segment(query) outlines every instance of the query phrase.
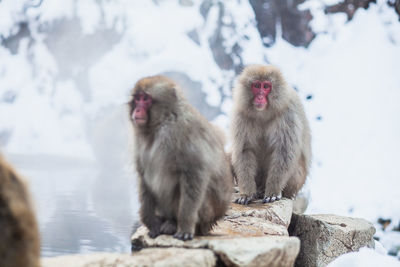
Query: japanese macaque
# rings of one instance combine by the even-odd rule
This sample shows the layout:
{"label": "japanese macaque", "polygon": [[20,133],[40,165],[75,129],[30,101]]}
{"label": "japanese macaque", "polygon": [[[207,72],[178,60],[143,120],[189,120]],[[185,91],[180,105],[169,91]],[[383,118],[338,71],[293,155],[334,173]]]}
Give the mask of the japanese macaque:
{"label": "japanese macaque", "polygon": [[38,226],[30,203],[30,199],[26,186],[16,173],[4,160],[0,154],[0,266],[11,267],[39,267],[40,248]]}
{"label": "japanese macaque", "polygon": [[153,76],[140,79],[134,87],[129,105],[130,109],[130,117],[134,128],[135,158],[139,181],[140,217],[142,222],[149,230],[149,236],[153,238],[161,234],[174,235],[176,239],[187,240],[192,239],[194,235],[206,235],[220,217],[224,216],[229,204],[232,190],[232,180],[229,161],[224,152],[224,141],[222,135],[196,110],[187,102],[177,84],[165,76]]}
{"label": "japanese macaque", "polygon": [[234,202],[246,205],[256,199],[262,199],[263,203],[274,202],[282,197],[293,198],[302,187],[305,182],[311,162],[311,138],[309,126],[301,101],[296,92],[286,82],[278,68],[272,66],[252,65],[245,68],[243,72],[239,77],[238,83],[233,90],[234,108],[231,128],[232,132],[232,164],[238,183],[240,191],[240,197]]}

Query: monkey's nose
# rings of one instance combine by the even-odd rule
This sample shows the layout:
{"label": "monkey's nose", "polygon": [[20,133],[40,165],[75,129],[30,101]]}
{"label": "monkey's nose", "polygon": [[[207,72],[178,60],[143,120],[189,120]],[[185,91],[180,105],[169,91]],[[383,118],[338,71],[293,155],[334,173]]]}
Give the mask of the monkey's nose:
{"label": "monkey's nose", "polygon": [[135,117],[144,117],[146,114],[146,112],[144,108],[139,107],[135,109],[134,113]]}

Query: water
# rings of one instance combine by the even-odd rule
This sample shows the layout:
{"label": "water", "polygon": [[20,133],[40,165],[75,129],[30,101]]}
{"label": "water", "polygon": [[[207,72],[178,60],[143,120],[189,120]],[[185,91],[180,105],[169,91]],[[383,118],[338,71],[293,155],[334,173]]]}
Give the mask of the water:
{"label": "water", "polygon": [[135,188],[136,182],[133,171],[128,168],[124,169],[119,169],[108,166],[102,166],[94,162],[86,162],[68,158],[40,155],[31,156],[13,155],[7,155],[8,159],[25,178],[29,183],[35,206],[41,234],[42,256],[46,257],[67,254],[101,252],[130,252],[130,237],[133,225],[137,224],[138,218],[137,213],[138,209],[136,189]]}

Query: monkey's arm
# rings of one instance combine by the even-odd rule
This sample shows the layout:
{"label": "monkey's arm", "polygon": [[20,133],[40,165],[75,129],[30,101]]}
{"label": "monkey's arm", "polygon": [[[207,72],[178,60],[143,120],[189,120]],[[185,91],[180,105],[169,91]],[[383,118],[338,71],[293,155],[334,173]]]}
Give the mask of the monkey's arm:
{"label": "monkey's arm", "polygon": [[[193,238],[195,231],[196,223],[198,219],[198,212],[200,207],[204,200],[207,182],[207,178],[205,174],[197,167],[191,166],[182,173],[180,179],[180,193],[179,206],[177,220],[177,231],[173,237],[183,240],[189,240]],[[194,167],[198,170],[193,170]]]}
{"label": "monkey's arm", "polygon": [[160,235],[160,230],[162,222],[160,217],[156,216],[156,201],[153,194],[148,188],[143,179],[143,172],[139,164],[137,165],[139,174],[138,181],[139,179],[139,197],[141,205],[139,211],[140,217],[142,222],[149,230],[148,234],[152,239]]}
{"label": "monkey's arm", "polygon": [[282,192],[288,181],[291,177],[294,165],[300,154],[301,128],[299,123],[299,119],[294,112],[289,112],[284,114],[282,119],[278,121],[275,130],[271,136],[271,140],[273,149],[270,164],[268,167],[268,175],[266,180],[265,195],[263,203],[272,202],[281,198],[282,196]]}
{"label": "monkey's arm", "polygon": [[257,163],[256,158],[254,152],[249,149],[240,148],[234,150],[232,154],[232,163],[234,171],[236,175],[240,191],[241,197],[236,200],[235,203],[248,205],[247,204],[252,201],[256,194],[257,190],[255,181],[255,177],[257,169]]}

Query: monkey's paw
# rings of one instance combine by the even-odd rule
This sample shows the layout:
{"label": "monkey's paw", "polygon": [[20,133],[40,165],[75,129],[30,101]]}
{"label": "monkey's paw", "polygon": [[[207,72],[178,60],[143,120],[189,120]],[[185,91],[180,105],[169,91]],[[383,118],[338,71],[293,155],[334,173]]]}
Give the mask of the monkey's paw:
{"label": "monkey's paw", "polygon": [[166,220],[161,226],[161,231],[160,229],[161,234],[165,234],[170,235],[174,234],[177,230],[177,228],[176,223],[173,222],[169,220]]}
{"label": "monkey's paw", "polygon": [[149,230],[148,235],[149,237],[154,239],[155,238],[161,234],[160,231],[160,229],[151,229],[153,230]]}
{"label": "monkey's paw", "polygon": [[242,196],[236,199],[235,202],[235,203],[243,205],[247,205],[252,202],[252,201],[254,198],[255,197],[251,196],[242,195]]}
{"label": "monkey's paw", "polygon": [[280,200],[282,198],[282,194],[278,194],[280,195],[265,196],[263,200],[263,203],[272,203],[272,202]]}
{"label": "monkey's paw", "polygon": [[183,232],[178,232],[176,233],[175,233],[173,237],[184,241],[191,240],[193,239],[194,235],[193,233]]}

